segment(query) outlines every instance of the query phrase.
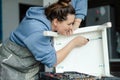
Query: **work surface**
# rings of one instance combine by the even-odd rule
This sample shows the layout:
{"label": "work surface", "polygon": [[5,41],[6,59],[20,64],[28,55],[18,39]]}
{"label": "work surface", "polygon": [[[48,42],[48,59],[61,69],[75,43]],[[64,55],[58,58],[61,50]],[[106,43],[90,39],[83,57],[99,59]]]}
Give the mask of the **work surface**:
{"label": "work surface", "polygon": [[83,73],[71,72],[57,73],[43,72],[41,72],[40,76],[40,80],[120,80],[120,78],[116,77],[97,77],[90,75],[85,74]]}

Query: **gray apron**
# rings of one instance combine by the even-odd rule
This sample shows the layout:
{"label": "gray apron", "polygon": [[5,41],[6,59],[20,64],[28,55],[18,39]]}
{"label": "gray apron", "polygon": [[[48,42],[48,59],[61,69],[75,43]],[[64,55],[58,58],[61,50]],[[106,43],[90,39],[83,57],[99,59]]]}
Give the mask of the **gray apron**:
{"label": "gray apron", "polygon": [[38,62],[34,59],[33,55],[29,52],[29,50],[16,44],[17,43],[14,43],[9,40],[7,40],[0,48],[0,80],[38,80],[39,70],[40,66],[39,68],[40,62]]}

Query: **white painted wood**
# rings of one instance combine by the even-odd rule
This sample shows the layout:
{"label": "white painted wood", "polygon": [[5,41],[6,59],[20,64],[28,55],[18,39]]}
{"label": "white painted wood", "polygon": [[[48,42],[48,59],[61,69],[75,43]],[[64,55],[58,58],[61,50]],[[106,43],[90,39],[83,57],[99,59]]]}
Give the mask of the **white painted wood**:
{"label": "white painted wood", "polygon": [[110,73],[109,61],[107,38],[106,32],[106,28],[110,27],[110,24],[109,26],[105,25],[98,25],[94,26],[81,28],[76,32],[78,33],[75,33],[71,36],[68,37],[60,35],[58,37],[54,37],[54,45],[56,50],[58,50],[62,48],[71,40],[75,37],[79,35],[83,36],[91,40],[84,46],[77,48],[73,49],[67,57],[58,65],[57,64],[56,71],[58,73],[62,73],[68,71],[73,71],[77,72],[84,73],[100,77],[101,76],[111,76]]}
{"label": "white painted wood", "polygon": [[[72,33],[74,34],[78,34],[88,32],[99,30],[98,31],[105,29],[103,28],[110,28],[112,26],[111,22],[107,22],[101,25],[92,26],[88,26],[84,28],[79,28]],[[62,36],[60,35],[56,32],[48,31],[44,31],[44,36],[50,36],[57,37]]]}

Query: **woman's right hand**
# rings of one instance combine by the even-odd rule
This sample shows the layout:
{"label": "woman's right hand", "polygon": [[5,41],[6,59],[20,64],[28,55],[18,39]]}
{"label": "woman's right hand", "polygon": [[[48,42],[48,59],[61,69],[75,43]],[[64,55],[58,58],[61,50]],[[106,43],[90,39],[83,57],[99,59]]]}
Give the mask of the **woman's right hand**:
{"label": "woman's right hand", "polygon": [[89,41],[90,40],[82,36],[78,36],[73,39],[71,40],[73,41],[71,41],[75,48],[76,47],[80,47],[88,43]]}
{"label": "woman's right hand", "polygon": [[69,42],[66,46],[61,49],[57,51],[57,64],[56,65],[63,61],[65,58],[71,51],[73,49],[76,47],[80,47],[86,44],[88,43],[86,42],[90,41],[86,38],[82,36],[78,36],[76,37]]}

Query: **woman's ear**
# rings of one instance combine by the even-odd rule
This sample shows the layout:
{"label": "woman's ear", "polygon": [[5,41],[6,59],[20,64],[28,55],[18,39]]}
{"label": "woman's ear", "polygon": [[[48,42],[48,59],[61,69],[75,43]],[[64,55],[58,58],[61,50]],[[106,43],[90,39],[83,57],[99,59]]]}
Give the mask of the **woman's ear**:
{"label": "woman's ear", "polygon": [[52,23],[52,27],[53,31],[56,31],[57,29],[58,21],[55,17],[55,19],[53,19]]}
{"label": "woman's ear", "polygon": [[56,27],[58,23],[58,21],[56,17],[53,21],[53,23]]}

